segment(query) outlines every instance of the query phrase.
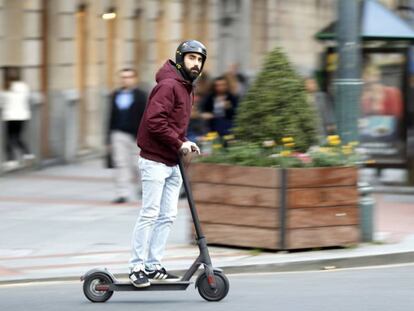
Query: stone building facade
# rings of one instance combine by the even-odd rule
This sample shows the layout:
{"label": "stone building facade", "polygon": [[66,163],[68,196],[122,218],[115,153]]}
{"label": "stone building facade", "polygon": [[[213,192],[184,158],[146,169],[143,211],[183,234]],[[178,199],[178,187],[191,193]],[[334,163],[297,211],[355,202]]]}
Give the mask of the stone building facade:
{"label": "stone building facade", "polygon": [[[5,88],[8,68],[17,67],[33,92],[41,95],[40,138],[41,153],[43,157],[61,157],[68,133],[76,133],[76,150],[100,150],[103,146],[105,133],[106,97],[109,91],[117,85],[116,72],[123,67],[132,67],[138,70],[141,82],[148,87],[152,86],[155,72],[166,59],[173,56],[179,42],[188,38],[199,39],[208,47],[208,61],[205,68],[213,76],[220,74],[232,63],[239,63],[242,71],[251,76],[258,72],[265,53],[277,45],[283,47],[300,73],[309,75],[317,66],[319,53],[324,46],[314,40],[314,34],[336,17],[336,0],[0,0],[0,88]],[[62,124],[66,124],[66,132],[62,135]],[[103,13],[116,13],[107,15],[103,18]]]}

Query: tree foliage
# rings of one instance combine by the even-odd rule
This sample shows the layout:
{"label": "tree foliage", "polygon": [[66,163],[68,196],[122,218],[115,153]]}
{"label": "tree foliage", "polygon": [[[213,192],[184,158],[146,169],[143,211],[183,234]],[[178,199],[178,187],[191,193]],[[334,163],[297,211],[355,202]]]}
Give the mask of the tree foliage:
{"label": "tree foliage", "polygon": [[265,60],[263,68],[259,74],[240,105],[236,116],[234,133],[236,134],[237,139],[247,142],[259,143],[268,140],[272,140],[279,142],[284,137],[294,137],[296,150],[305,151],[317,141],[316,124],[316,116],[314,111],[307,102],[303,81],[293,69],[286,56],[280,48],[276,48],[268,54]]}

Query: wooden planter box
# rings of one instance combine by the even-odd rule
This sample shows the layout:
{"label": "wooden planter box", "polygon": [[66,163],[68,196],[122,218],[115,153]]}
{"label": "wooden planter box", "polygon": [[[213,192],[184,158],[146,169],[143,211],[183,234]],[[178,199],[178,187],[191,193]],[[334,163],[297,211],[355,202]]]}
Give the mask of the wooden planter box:
{"label": "wooden planter box", "polygon": [[360,241],[357,178],[357,169],[353,167],[305,168],[283,169],[239,166],[219,164],[193,163],[190,170],[191,186],[204,233],[209,244],[215,244],[279,250],[352,245]]}

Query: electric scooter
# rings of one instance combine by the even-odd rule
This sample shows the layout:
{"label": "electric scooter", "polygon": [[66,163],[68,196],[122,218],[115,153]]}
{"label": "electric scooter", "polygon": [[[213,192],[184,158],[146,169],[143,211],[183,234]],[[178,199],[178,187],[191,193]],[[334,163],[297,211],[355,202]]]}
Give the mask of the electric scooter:
{"label": "electric scooter", "polygon": [[198,257],[182,277],[179,281],[171,282],[151,282],[150,286],[142,288],[138,288],[134,286],[129,282],[121,282],[111,273],[105,268],[98,268],[88,271],[81,279],[83,282],[83,291],[87,299],[93,302],[105,302],[110,299],[114,291],[161,291],[186,290],[188,286],[193,283],[190,280],[200,267],[203,266],[204,270],[198,274],[195,285],[201,297],[208,301],[219,301],[227,296],[229,289],[229,281],[221,269],[213,267],[209,253],[205,236],[203,235],[198,215],[193,198],[189,182],[181,156],[179,156],[179,166],[188,200],[193,222],[195,227],[196,241],[200,252]]}

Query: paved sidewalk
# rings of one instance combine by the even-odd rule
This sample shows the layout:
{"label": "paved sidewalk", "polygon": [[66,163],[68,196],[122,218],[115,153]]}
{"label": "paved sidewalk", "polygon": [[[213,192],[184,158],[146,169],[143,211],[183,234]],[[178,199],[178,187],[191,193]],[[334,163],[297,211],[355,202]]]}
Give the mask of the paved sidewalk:
{"label": "paved sidewalk", "polygon": [[[107,267],[116,274],[125,276],[130,252],[129,246],[132,231],[140,205],[138,199],[124,205],[114,205],[109,202],[113,199],[112,170],[103,169],[100,160],[91,160],[71,165],[51,167],[40,171],[22,171],[0,177],[1,242],[0,247],[0,283],[17,282],[34,280],[77,279],[88,270],[95,267]],[[290,271],[316,269],[323,269],[407,262],[414,262],[414,194],[390,194],[394,188],[388,188],[388,193],[375,193],[377,202],[375,210],[376,238],[379,242],[360,245],[354,248],[337,249],[297,252],[259,252],[243,249],[216,247],[210,247],[213,263],[229,272],[260,271]],[[178,271],[186,270],[197,256],[197,248],[191,244],[190,231],[191,225],[186,200],[180,200],[179,213],[171,234],[164,262],[167,268]]]}

